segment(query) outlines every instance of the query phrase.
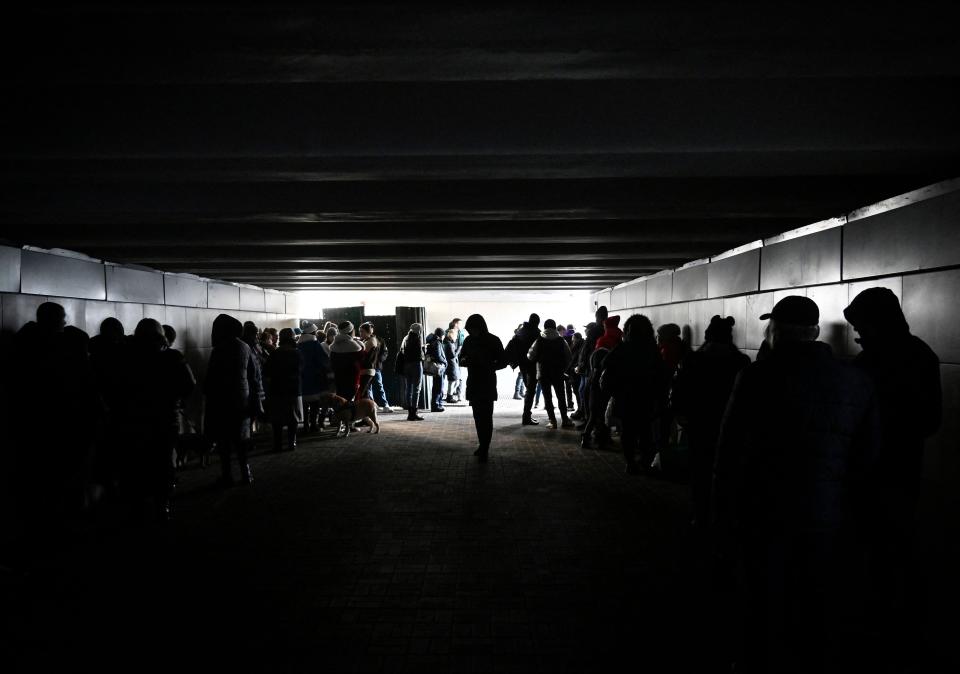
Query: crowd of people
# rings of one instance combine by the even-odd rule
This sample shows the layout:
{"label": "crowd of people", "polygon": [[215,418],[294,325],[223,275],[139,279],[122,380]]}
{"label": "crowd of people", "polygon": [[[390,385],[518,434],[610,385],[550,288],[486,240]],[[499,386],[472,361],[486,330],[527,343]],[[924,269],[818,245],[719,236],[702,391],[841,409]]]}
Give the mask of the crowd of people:
{"label": "crowd of people", "polygon": [[[941,413],[939,359],[909,328],[894,293],[879,287],[861,292],[844,311],[863,351],[851,362],[839,359],[819,337],[819,307],[806,296],[786,296],[758,320],[767,321],[764,343],[754,362],[733,343],[734,318],[714,315],[697,350],[688,349],[677,324],[655,326],[641,313],[621,321],[601,306],[582,332],[532,313],[504,346],[478,313],[425,335],[422,324],[411,324],[398,349],[395,372],[404,378],[404,406],[409,421],[418,421],[423,378],[431,377],[429,408],[436,413],[464,397],[473,410],[480,462],[489,460],[498,369],[518,369],[514,398],[523,400],[520,425],[539,425],[532,412],[540,391],[550,430],[578,428],[581,448],[609,448],[616,427],[627,474],[649,473],[658,459],[682,435],[689,449],[693,530],[711,533],[721,559],[738,560],[749,644],[744,659],[759,671],[786,655],[802,658],[813,672],[831,657],[838,581],[844,566],[869,580],[867,620],[885,637],[903,639],[911,596],[910,557],[924,440],[938,429]],[[174,328],[143,318],[129,336],[116,318],[105,319],[94,338],[66,324],[64,307],[47,301],[16,335],[8,364],[5,408],[17,422],[4,424],[16,447],[13,482],[24,535],[42,538],[82,498],[114,500],[140,516],[151,509],[161,520],[170,517],[175,480],[173,457],[199,438],[220,453],[220,485],[232,486],[234,456],[243,482],[253,481],[247,454],[256,423],[269,420],[276,451],[294,450],[300,432],[317,433],[330,416],[331,393],[348,404],[371,398],[382,412],[391,412],[381,377],[389,350],[370,325],[304,323],[300,328],[264,329],[222,313],[212,325],[212,349],[203,379],[202,433],[194,433],[183,407],[198,381],[176,344]]]}

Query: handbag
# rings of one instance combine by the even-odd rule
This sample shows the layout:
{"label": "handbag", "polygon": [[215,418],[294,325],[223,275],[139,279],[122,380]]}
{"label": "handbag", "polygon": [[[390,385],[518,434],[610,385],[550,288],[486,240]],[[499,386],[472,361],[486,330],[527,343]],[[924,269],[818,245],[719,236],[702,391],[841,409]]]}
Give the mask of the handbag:
{"label": "handbag", "polygon": [[439,364],[433,360],[433,358],[429,355],[427,355],[423,363],[423,370],[424,374],[438,376],[440,371]]}

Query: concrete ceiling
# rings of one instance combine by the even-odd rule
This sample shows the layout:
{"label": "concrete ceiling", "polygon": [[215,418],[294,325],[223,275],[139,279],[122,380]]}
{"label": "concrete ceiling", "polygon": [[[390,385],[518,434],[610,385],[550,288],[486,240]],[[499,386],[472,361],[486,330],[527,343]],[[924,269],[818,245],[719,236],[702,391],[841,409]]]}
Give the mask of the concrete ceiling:
{"label": "concrete ceiling", "polygon": [[11,243],[75,249],[97,257],[284,289],[351,288],[599,288],[711,254],[960,174],[960,48],[954,21],[935,5],[848,4],[816,12],[809,3],[777,4],[777,14],[736,2],[623,9],[396,6],[392,4],[261,8],[193,3],[181,8],[115,9],[81,3],[66,9],[22,10],[4,17],[1,237]]}

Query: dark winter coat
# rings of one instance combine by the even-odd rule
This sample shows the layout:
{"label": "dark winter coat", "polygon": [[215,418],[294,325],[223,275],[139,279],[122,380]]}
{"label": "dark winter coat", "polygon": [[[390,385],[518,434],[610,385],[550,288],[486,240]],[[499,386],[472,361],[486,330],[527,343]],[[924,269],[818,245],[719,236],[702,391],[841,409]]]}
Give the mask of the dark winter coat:
{"label": "dark winter coat", "polygon": [[611,316],[603,321],[604,329],[602,336],[597,339],[594,348],[606,348],[612,350],[623,341],[623,331],[619,328],[620,316]]}
{"label": "dark winter coat", "polygon": [[588,327],[585,332],[583,345],[580,350],[579,355],[579,360],[577,366],[580,370],[580,374],[585,376],[589,374],[590,370],[590,358],[596,347],[597,340],[603,335],[604,331],[602,325],[595,324],[591,327]]}
{"label": "dark winter coat", "polygon": [[312,334],[302,335],[297,348],[302,357],[300,377],[301,385],[301,392],[303,396],[314,396],[328,391],[330,367],[329,357],[321,342]]}
{"label": "dark winter coat", "polygon": [[124,424],[142,433],[174,433],[179,427],[179,411],[183,400],[193,391],[196,381],[190,368],[179,350],[161,348],[138,337],[129,337],[124,346],[123,360],[121,417]]}
{"label": "dark winter coat", "polygon": [[712,453],[719,435],[720,427],[737,375],[750,364],[750,358],[731,343],[711,341],[704,344],[697,351],[687,354],[681,364],[673,383],[671,398],[671,406],[680,423],[691,433],[691,440],[698,444],[697,448]]}
{"label": "dark winter coat", "polygon": [[536,373],[536,364],[528,358],[529,350],[540,335],[539,328],[530,326],[526,322],[509,342],[507,348],[507,356],[511,367],[519,367],[520,371],[525,374]]}
{"label": "dark winter coat", "polygon": [[254,417],[261,411],[264,395],[260,367],[253,353],[240,337],[243,324],[222,313],[214,322],[213,333],[213,348],[208,365],[203,390],[206,397],[205,412],[205,431],[211,434],[233,434],[244,420]]}
{"label": "dark winter coat", "polygon": [[346,333],[337,334],[330,348],[330,358],[334,376],[337,395],[349,400],[353,398],[359,385],[360,362],[364,354],[363,343]]}
{"label": "dark winter coat", "polygon": [[446,376],[449,381],[458,381],[461,377],[459,358],[460,347],[458,347],[456,341],[445,338],[443,344],[447,365]]}
{"label": "dark winter coat", "polygon": [[665,366],[654,344],[640,341],[628,340],[620,343],[603,361],[604,374],[601,384],[603,390],[614,398],[619,407],[642,419],[652,419],[662,410],[666,403],[669,380]]}
{"label": "dark winter coat", "polygon": [[466,399],[470,401],[494,401],[498,400],[496,370],[507,367],[507,358],[501,340],[487,331],[485,322],[481,319],[472,323],[469,319],[466,327],[470,333],[464,342],[460,355],[461,365],[467,368]]}
{"label": "dark winter coat", "polygon": [[123,399],[122,384],[124,363],[125,341],[123,337],[116,339],[102,335],[97,335],[89,340],[90,365],[94,375],[98,392],[107,409],[113,412],[118,411]]}
{"label": "dark winter coat", "polygon": [[716,507],[723,531],[740,531],[755,543],[771,536],[835,531],[850,520],[853,506],[862,495],[862,483],[876,455],[879,440],[877,410],[874,388],[863,373],[834,357],[829,346],[821,342],[779,343],[766,360],[751,364],[738,375],[722,424],[715,466]]}
{"label": "dark winter coat", "polygon": [[293,397],[300,396],[302,392],[301,373],[304,358],[296,346],[283,346],[275,350],[264,365],[264,376],[269,380],[271,397]]}
{"label": "dark winter coat", "polygon": [[436,363],[439,369],[439,374],[436,376],[441,376],[445,374],[448,363],[447,362],[446,353],[443,347],[443,338],[432,334],[427,337],[426,344],[426,352],[433,362]]}
{"label": "dark winter coat", "polygon": [[401,345],[401,351],[403,363],[407,364],[419,362],[424,360],[424,345],[421,334],[416,332],[410,331],[404,339]]}
{"label": "dark winter coat", "polygon": [[556,329],[545,329],[528,350],[527,358],[536,365],[537,379],[542,382],[557,383],[563,381],[563,376],[569,365],[572,357],[568,345]]}

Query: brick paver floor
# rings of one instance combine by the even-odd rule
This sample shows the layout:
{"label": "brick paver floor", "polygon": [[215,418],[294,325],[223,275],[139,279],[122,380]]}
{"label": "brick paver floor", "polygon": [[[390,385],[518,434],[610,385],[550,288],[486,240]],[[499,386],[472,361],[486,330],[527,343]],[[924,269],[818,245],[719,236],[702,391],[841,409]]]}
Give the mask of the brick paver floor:
{"label": "brick paver floor", "polygon": [[575,431],[520,426],[518,402],[499,402],[491,461],[480,465],[472,455],[476,440],[469,407],[451,407],[410,424],[403,414],[382,415],[380,435],[360,433],[344,439],[304,435],[295,453],[270,454],[266,436],[251,462],[256,483],[227,490],[211,489],[219,466],[189,468],[181,473],[176,521],[165,530],[95,532],[66,556],[62,570],[32,587],[23,628],[39,664],[62,655],[132,672],[162,663],[193,670],[338,672],[343,671],[604,671],[620,661],[634,671],[722,671],[716,636],[731,620],[711,614],[704,588],[708,585],[707,554],[690,533],[686,487],[676,482],[625,475],[619,453],[579,450]]}

